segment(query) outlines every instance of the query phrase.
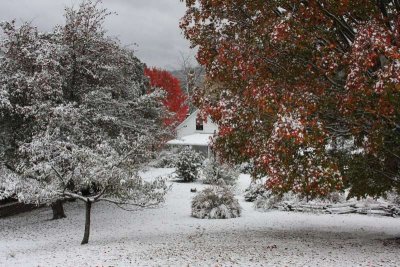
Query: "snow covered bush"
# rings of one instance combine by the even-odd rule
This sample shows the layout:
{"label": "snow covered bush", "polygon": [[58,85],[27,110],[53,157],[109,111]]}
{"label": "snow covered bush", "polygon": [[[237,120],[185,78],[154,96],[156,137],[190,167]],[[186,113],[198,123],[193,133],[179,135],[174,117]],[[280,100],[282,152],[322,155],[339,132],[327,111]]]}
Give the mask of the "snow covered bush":
{"label": "snow covered bush", "polygon": [[228,187],[222,186],[213,186],[205,189],[201,191],[193,198],[192,203],[192,216],[197,218],[206,219],[226,219],[240,217],[241,212],[241,208],[238,201],[235,197],[233,193]]}
{"label": "snow covered bush", "polygon": [[399,193],[395,191],[392,191],[388,193],[386,197],[386,200],[389,201],[389,202],[394,204],[400,206],[400,195]]}
{"label": "snow covered bush", "polygon": [[285,193],[282,197],[282,195],[274,195],[271,191],[267,189],[265,183],[261,182],[254,182],[250,184],[250,186],[245,190],[244,197],[245,201],[250,202],[254,202],[254,205],[255,209],[266,211],[275,208],[277,208],[277,205],[281,203],[285,197],[286,201],[288,198]]}
{"label": "snow covered bush", "polygon": [[323,200],[328,201],[331,203],[342,203],[346,201],[346,194],[342,192],[331,192],[324,198],[320,200],[325,201]]}
{"label": "snow covered bush", "polygon": [[191,182],[197,179],[199,175],[199,170],[202,165],[203,160],[204,160],[203,156],[189,147],[184,147],[186,148],[182,149],[178,155],[176,165],[176,171],[178,178],[184,181],[185,182]]}
{"label": "snow covered bush", "polygon": [[202,171],[202,179],[203,183],[208,184],[216,184],[221,178],[225,183],[226,185],[233,186],[236,184],[238,178],[240,173],[239,173],[238,169],[233,166],[229,166],[228,164],[220,163],[214,158],[210,158],[205,160],[203,164]]}
{"label": "snow covered bush", "polygon": [[248,161],[250,162],[245,162],[241,164],[240,163],[238,170],[239,168],[240,173],[246,174],[250,174],[251,175],[253,173],[254,169],[254,162],[252,161]]}
{"label": "snow covered bush", "polygon": [[265,192],[257,196],[255,200],[254,201],[254,207],[255,209],[265,211],[277,208],[278,206],[282,201],[282,197],[277,195],[272,195],[269,191],[265,191]]}
{"label": "snow covered bush", "polygon": [[306,198],[301,197],[291,192],[286,193],[282,195],[278,194],[274,194],[271,190],[266,190],[265,192],[261,194],[255,199],[254,204],[255,209],[262,210],[264,211],[274,209],[287,210],[286,207],[296,206],[297,205],[301,203],[307,204],[308,203],[306,199]]}
{"label": "snow covered bush", "polygon": [[254,182],[250,184],[250,185],[245,191],[244,195],[245,201],[250,202],[252,202],[256,200],[258,196],[260,196],[267,192],[267,190],[265,184],[261,183],[254,183]]}
{"label": "snow covered bush", "polygon": [[152,166],[158,168],[172,168],[176,166],[178,158],[179,150],[178,148],[170,148],[172,149],[167,149],[163,150],[157,155],[155,160],[151,163]]}

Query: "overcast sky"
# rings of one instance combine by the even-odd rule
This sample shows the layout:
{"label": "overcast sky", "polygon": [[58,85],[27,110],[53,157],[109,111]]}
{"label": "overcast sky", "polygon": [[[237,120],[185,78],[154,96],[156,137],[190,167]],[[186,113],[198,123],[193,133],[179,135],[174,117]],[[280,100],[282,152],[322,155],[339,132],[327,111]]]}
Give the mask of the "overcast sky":
{"label": "overcast sky", "polygon": [[[154,66],[171,69],[175,69],[179,67],[181,54],[188,55],[192,55],[195,53],[189,49],[189,44],[184,38],[179,27],[179,20],[184,15],[185,9],[185,5],[179,0],[103,0],[103,6],[109,10],[118,13],[109,17],[105,25],[110,35],[118,37],[124,45],[132,45],[132,48],[137,51],[136,55],[149,66]],[[54,25],[63,23],[63,14],[65,6],[78,5],[81,0],[0,0],[0,21],[15,19],[18,21],[30,21],[42,30],[50,30]]]}

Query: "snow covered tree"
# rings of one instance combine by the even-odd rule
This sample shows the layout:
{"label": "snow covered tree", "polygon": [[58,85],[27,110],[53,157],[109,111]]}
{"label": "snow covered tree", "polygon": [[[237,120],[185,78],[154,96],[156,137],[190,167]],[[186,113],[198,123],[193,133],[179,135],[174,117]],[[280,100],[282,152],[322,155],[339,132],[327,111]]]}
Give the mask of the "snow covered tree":
{"label": "snow covered tree", "polygon": [[13,23],[3,23],[2,28],[5,33],[0,49],[6,54],[1,61],[0,113],[2,122],[12,124],[12,128],[2,129],[1,136],[10,147],[2,147],[2,161],[0,181],[0,199],[15,194],[19,201],[27,203],[53,203],[62,199],[75,199],[83,201],[86,206],[85,234],[81,244],[85,244],[89,241],[91,207],[94,202],[105,201],[121,206],[131,205],[140,207],[153,206],[163,201],[167,188],[164,180],[144,181],[139,177],[138,172],[154,153],[154,147],[158,146],[170,129],[164,126],[162,116],[165,111],[160,100],[163,95],[156,91],[147,95],[148,81],[144,73],[144,65],[134,56],[133,52],[121,46],[118,41],[107,36],[102,24],[109,13],[98,6],[100,2],[83,1],[77,9],[66,8],[66,24],[55,28],[52,33],[44,34],[38,32],[36,28],[26,24],[19,28]]}
{"label": "snow covered tree", "polygon": [[[32,134],[39,130],[41,124],[37,119],[40,113],[42,115],[47,113],[46,107],[62,99],[62,78],[59,72],[59,45],[51,41],[51,35],[39,33],[36,28],[26,23],[17,29],[14,22],[4,22],[0,24],[5,36],[1,41],[0,46],[3,56],[0,60],[0,118],[1,122],[0,131],[0,155],[4,166],[10,170],[15,171],[18,163],[17,151],[20,144],[30,139]],[[55,219],[65,217],[63,211],[61,202],[56,202],[52,205],[55,212],[53,216]]]}
{"label": "snow covered tree", "polygon": [[176,172],[179,178],[186,182],[191,182],[197,179],[199,175],[199,171],[201,166],[204,159],[204,157],[190,147],[184,147],[179,153],[177,158],[176,167]]}
{"label": "snow covered tree", "polygon": [[[400,154],[399,116],[400,104],[400,4],[398,0],[358,1],[335,0],[257,1],[242,0],[236,1],[186,0],[187,12],[180,24],[191,44],[198,47],[197,59],[206,69],[209,85],[198,94],[197,103],[208,116],[221,127],[213,146],[222,157],[235,163],[255,160],[255,176],[268,176],[267,186],[279,195],[290,190],[309,197],[324,196],[331,192],[350,185],[351,195],[358,196],[372,195],[379,196],[392,189],[399,190]],[[343,150],[343,143],[352,143],[351,148]]]}
{"label": "snow covered tree", "polygon": [[164,119],[164,123],[168,126],[172,125],[176,125],[182,122],[186,117],[189,111],[189,108],[186,102],[187,101],[187,97],[182,91],[179,80],[175,77],[169,72],[165,70],[154,68],[146,68],[145,71],[146,76],[148,76],[150,80],[150,84],[152,87],[161,89],[165,91],[166,95],[162,102],[168,111],[172,113],[172,114]]}
{"label": "snow covered tree", "polygon": [[212,158],[206,159],[203,164],[202,169],[203,183],[208,184],[214,184],[214,185],[219,183],[220,179],[222,179],[226,185],[233,186],[235,185],[240,174],[238,168],[225,163],[221,162],[213,157]]}

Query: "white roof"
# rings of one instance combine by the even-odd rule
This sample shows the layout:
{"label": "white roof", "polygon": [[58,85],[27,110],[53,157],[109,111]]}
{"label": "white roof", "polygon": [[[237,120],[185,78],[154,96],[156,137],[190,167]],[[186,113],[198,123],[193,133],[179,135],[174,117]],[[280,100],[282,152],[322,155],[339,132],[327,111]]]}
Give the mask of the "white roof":
{"label": "white roof", "polygon": [[210,144],[211,138],[214,135],[212,134],[203,134],[197,133],[199,134],[194,134],[182,137],[181,138],[168,141],[167,144],[172,145],[190,145],[207,146]]}

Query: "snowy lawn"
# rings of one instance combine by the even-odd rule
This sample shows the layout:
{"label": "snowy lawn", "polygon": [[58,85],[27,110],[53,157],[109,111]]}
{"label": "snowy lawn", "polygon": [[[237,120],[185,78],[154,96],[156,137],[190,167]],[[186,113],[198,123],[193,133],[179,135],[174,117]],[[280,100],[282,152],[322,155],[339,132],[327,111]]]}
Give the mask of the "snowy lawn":
{"label": "snowy lawn", "polygon": [[[400,244],[392,239],[400,235],[400,219],[359,215],[321,215],[274,211],[262,213],[254,210],[251,203],[245,203],[240,192],[249,185],[249,177],[241,174],[238,197],[243,208],[242,217],[228,220],[203,220],[190,217],[190,202],[194,194],[189,189],[195,187],[199,190],[205,186],[195,183],[174,183],[163,208],[132,211],[125,211],[106,203],[97,203],[93,206],[91,235],[89,245],[80,246],[84,227],[84,206],[81,202],[67,203],[65,207],[68,218],[55,221],[48,220],[52,216],[50,208],[41,209],[10,218],[0,219],[1,234],[0,245],[0,266],[400,266]],[[144,175],[147,180],[156,175],[169,174],[173,169],[153,169]]]}

